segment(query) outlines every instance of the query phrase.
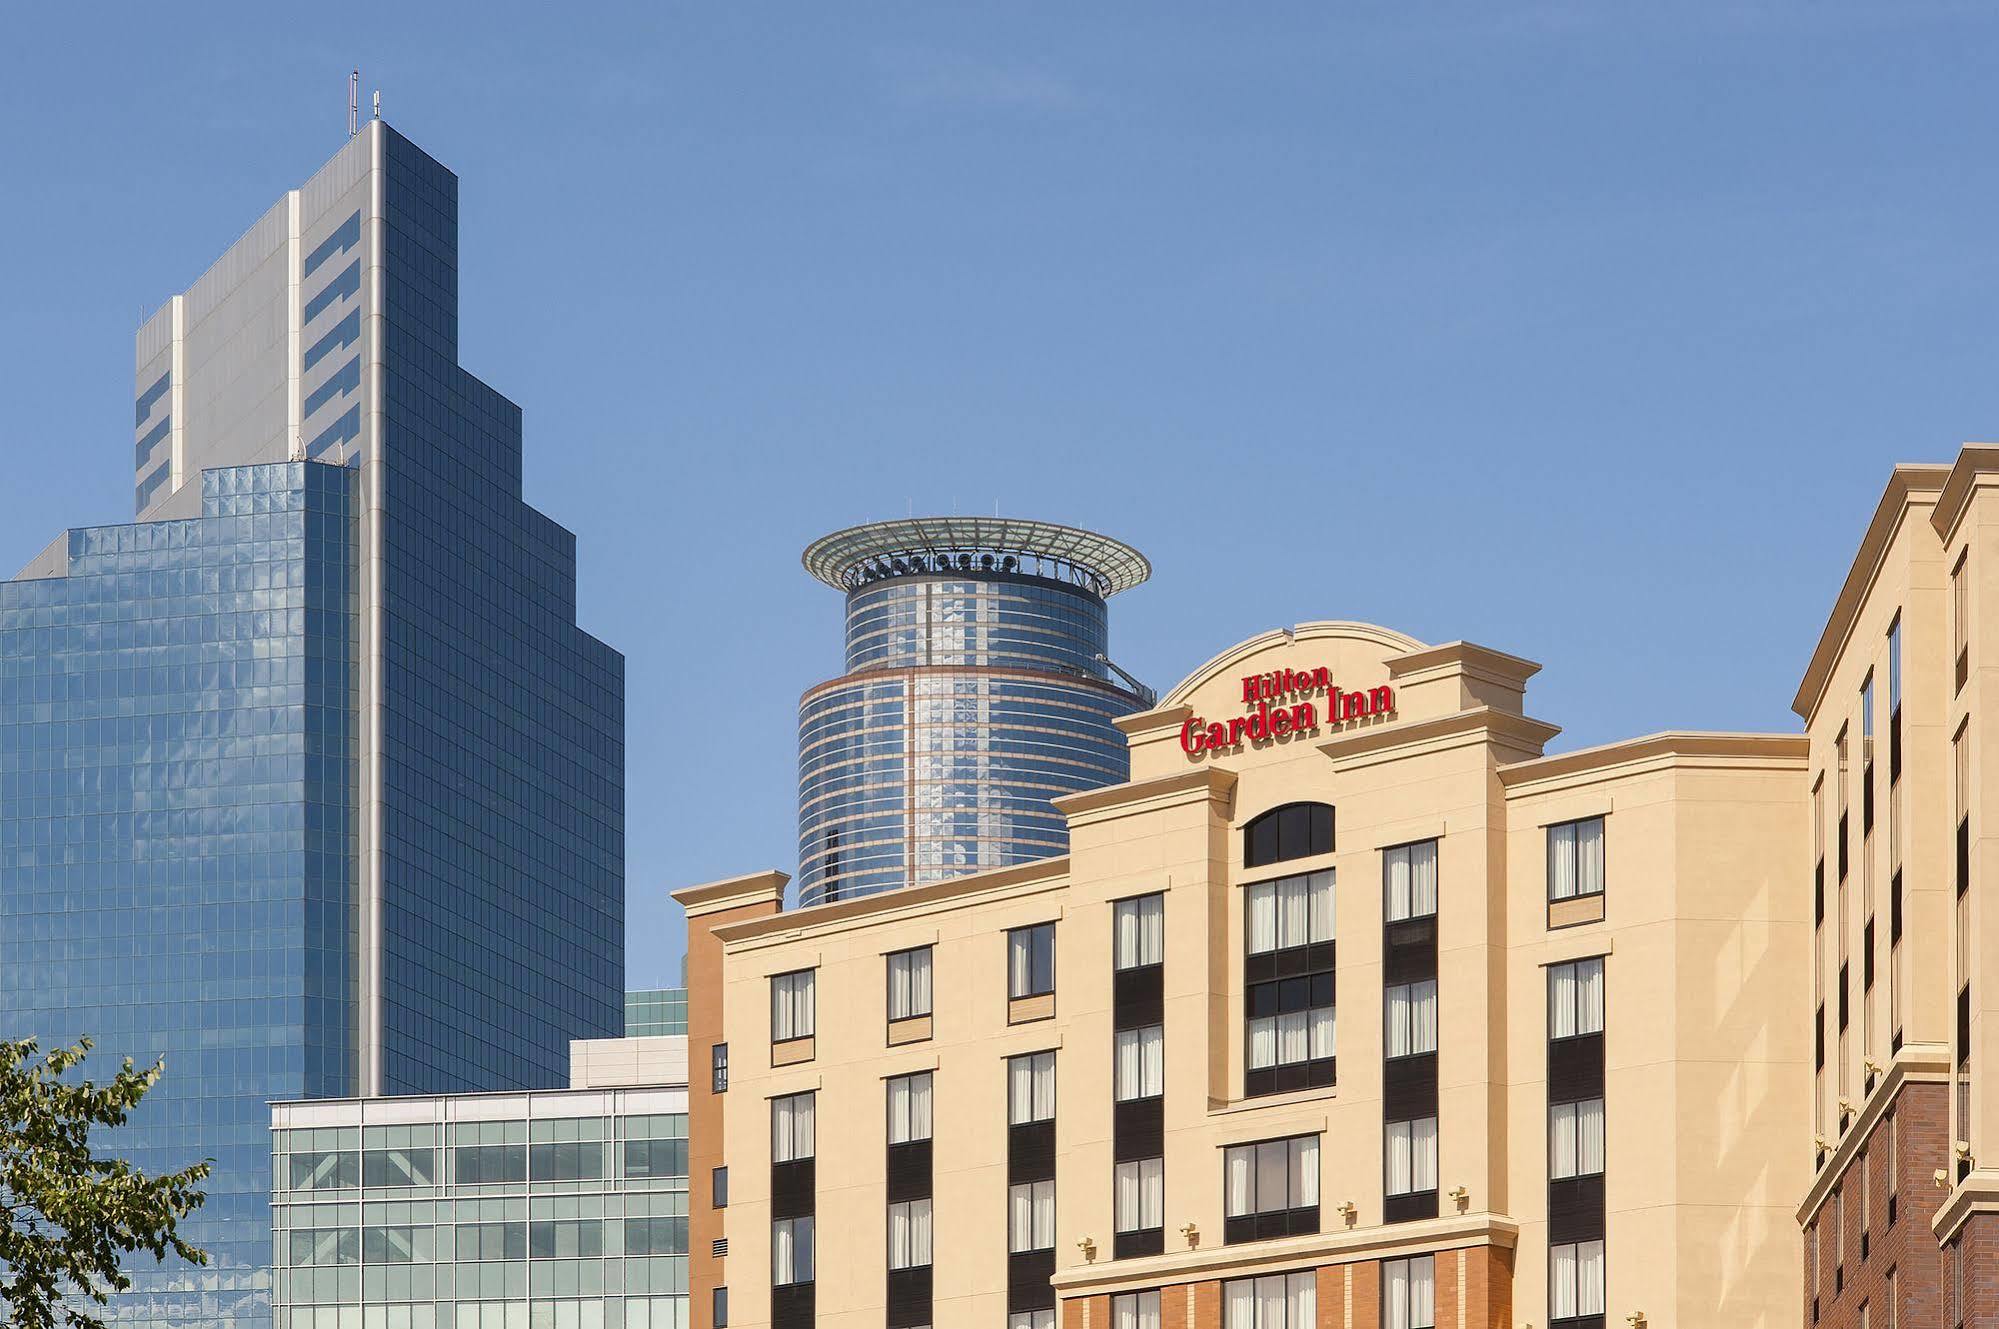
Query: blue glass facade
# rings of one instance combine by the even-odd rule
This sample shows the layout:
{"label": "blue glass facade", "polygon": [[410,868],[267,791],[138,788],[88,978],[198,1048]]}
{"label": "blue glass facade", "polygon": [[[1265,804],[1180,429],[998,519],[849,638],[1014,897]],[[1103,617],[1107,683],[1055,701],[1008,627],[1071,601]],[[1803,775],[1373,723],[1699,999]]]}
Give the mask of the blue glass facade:
{"label": "blue glass facade", "polygon": [[[567,1081],[569,1041],[623,1032],[623,658],[575,625],[575,537],[523,502],[520,409],[457,366],[457,179],[379,122],[372,125],[140,335],[140,505],[164,520],[70,532],[65,570],[53,551],[0,590],[0,1031],[54,1040],[93,1035],[106,1057],[167,1058],[167,1077],[117,1146],[149,1169],[214,1158],[209,1200],[188,1233],[215,1258],[209,1269],[146,1269],[109,1314],[121,1323],[263,1327],[271,1324],[269,1102],[274,1099],[551,1088]],[[299,338],[183,336],[201,318],[265,329],[271,256],[328,224]],[[292,453],[326,460],[240,465],[286,451],[284,412],[223,414],[222,401],[277,402],[308,354],[319,364],[291,423]],[[170,419],[173,443],[146,441]]]}
{"label": "blue glass facade", "polygon": [[100,1060],[168,1058],[165,1076],[117,1145],[139,1167],[165,1171],[208,1156],[216,1161],[207,1203],[184,1231],[212,1257],[207,1270],[140,1268],[139,1290],[118,1300],[116,1318],[130,1324],[267,1322],[269,1099],[353,1093],[356,1080],[356,475],[304,462],[206,472],[201,518],[70,531],[67,576],[0,583],[0,1011],[8,1033],[58,1042],[93,1036]]}
{"label": "blue glass facade", "polygon": [[1087,587],[1049,578],[995,572],[965,576],[902,575],[868,582],[847,593],[846,676],[810,690],[800,704],[800,903],[809,905],[1059,854],[1067,847],[1067,825],[1051,798],[1128,779],[1127,744],[1112,722],[1141,708],[1138,696],[1107,677],[1108,618],[1105,600]]}
{"label": "blue glass facade", "polygon": [[569,1039],[619,1037],[624,1019],[623,657],[575,626],[575,536],[523,502],[521,410],[457,366],[457,178],[401,136],[388,130],[385,189],[383,487],[383,1091],[397,1094],[561,1085],[567,1080]]}

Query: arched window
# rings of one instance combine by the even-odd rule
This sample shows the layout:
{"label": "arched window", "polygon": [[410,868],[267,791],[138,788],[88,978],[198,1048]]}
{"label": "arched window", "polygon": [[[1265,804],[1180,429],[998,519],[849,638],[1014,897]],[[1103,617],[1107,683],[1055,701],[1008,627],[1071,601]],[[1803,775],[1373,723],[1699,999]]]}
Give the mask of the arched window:
{"label": "arched window", "polygon": [[1334,847],[1334,810],[1329,804],[1299,802],[1274,808],[1256,817],[1244,827],[1244,867],[1257,867],[1292,859],[1331,852]]}

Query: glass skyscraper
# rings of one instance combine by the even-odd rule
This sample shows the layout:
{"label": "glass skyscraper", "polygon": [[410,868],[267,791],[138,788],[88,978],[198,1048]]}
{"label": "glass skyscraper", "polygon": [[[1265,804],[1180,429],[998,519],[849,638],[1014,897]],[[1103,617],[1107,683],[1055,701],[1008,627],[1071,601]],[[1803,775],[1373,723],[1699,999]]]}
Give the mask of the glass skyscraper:
{"label": "glass skyscraper", "polygon": [[807,691],[800,705],[799,902],[811,905],[1058,854],[1067,846],[1066,822],[1049,799],[1128,779],[1127,747],[1113,721],[1152,704],[1151,693],[1109,661],[1107,598],[1148,578],[1150,566],[1137,550],[1107,537],[1050,523],[992,518],[923,518],[872,524],[827,535],[806,550],[803,562],[814,576],[846,594],[846,673]]}
{"label": "glass skyscraper", "polygon": [[575,537],[522,501],[520,409],[457,366],[457,186],[452,174],[378,120],[263,216],[205,275],[148,319],[136,338],[135,525],[70,530],[0,590],[0,1030],[52,1042],[92,1035],[101,1058],[167,1059],[166,1075],[116,1146],[148,1170],[214,1158],[208,1201],[185,1233],[213,1257],[207,1269],[145,1267],[110,1315],[128,1324],[259,1326],[270,1324],[269,1100],[534,1088],[564,1084],[570,1041],[623,1032],[623,659],[575,625]]}

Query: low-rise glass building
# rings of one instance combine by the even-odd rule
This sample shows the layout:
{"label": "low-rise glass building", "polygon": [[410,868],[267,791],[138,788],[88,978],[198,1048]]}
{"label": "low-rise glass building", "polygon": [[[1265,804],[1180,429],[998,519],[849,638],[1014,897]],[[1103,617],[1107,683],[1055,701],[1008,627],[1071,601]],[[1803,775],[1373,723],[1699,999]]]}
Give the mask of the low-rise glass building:
{"label": "low-rise glass building", "polygon": [[282,1102],[272,1105],[274,1310],[277,1329],[684,1329],[687,1324],[687,1126],[685,1085],[612,1085],[579,1074],[580,1087],[554,1091]]}

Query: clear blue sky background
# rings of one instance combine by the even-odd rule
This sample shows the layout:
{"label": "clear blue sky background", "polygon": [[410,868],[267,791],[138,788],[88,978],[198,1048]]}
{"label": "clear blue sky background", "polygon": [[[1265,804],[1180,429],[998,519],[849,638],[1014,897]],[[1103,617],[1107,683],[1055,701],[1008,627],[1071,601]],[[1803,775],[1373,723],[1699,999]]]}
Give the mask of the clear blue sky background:
{"label": "clear blue sky background", "polygon": [[1787,704],[1888,466],[1997,434],[1994,99],[1999,11],[1984,3],[1326,3],[1322,4],[699,5],[11,6],[0,142],[0,365],[5,365],[0,561],[11,572],[66,525],[130,519],[131,331],[342,141],[347,70],[358,63],[392,121],[462,176],[463,361],[526,408],[529,499],[579,534],[582,621],[628,655],[631,983],[678,978],[677,885],[794,860],[795,698],[840,662],[840,600],[801,573],[798,551],[826,529],[904,512],[1001,511],[1103,528],[1151,554],[1154,582],[1115,602],[1115,656],[1161,687],[1244,635],[1315,617],[1374,619],[1434,641],[1465,637],[1544,661],[1529,702],[1573,747],[1667,727],[1795,728]]}

